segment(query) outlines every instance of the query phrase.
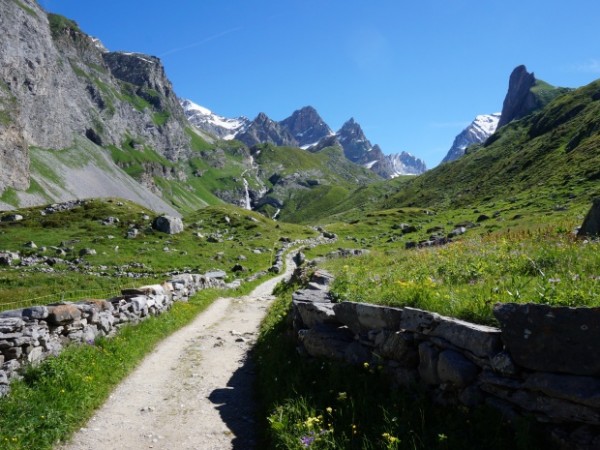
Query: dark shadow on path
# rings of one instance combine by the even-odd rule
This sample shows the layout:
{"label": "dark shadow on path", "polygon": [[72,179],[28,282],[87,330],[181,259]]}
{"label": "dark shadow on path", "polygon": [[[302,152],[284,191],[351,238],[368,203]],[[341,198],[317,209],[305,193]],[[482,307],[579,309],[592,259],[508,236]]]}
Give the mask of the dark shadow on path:
{"label": "dark shadow on path", "polygon": [[251,450],[256,448],[258,436],[257,425],[257,408],[254,389],[255,383],[255,366],[251,352],[247,352],[243,363],[233,374],[227,383],[227,387],[213,390],[208,397],[210,401],[216,405],[223,421],[232,432],[234,436],[233,442],[233,450]]}

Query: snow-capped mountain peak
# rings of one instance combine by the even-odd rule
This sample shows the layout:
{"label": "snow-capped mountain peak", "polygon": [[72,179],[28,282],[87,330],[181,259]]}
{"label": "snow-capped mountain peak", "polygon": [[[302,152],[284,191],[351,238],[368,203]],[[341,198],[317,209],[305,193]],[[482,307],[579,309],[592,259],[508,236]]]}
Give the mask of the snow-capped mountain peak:
{"label": "snow-capped mountain peak", "polygon": [[499,121],[501,113],[496,113],[489,115],[478,115],[475,119],[471,125],[473,127],[475,134],[485,135],[485,139],[495,132],[497,128]]}
{"label": "snow-capped mountain peak", "polygon": [[389,178],[394,178],[401,175],[419,175],[423,173],[427,170],[425,162],[408,152],[402,151],[401,153],[386,155],[386,157],[391,167],[392,171]]}
{"label": "snow-capped mountain peak", "polygon": [[227,140],[231,140],[239,133],[246,129],[250,123],[248,119],[242,116],[237,118],[227,118],[216,114],[207,108],[186,99],[181,99],[180,102],[189,121],[193,125],[202,130],[212,134],[221,139]]}
{"label": "snow-capped mountain peak", "polygon": [[459,158],[465,154],[465,150],[471,145],[484,142],[496,131],[500,119],[501,113],[495,113],[488,115],[478,115],[469,126],[462,131],[455,139],[451,148],[441,163],[452,161]]}
{"label": "snow-capped mountain peak", "polygon": [[190,100],[185,99],[181,101],[182,108],[183,107],[185,112],[192,112],[196,113],[196,112],[202,115],[209,115],[213,114],[211,110],[195,103]]}

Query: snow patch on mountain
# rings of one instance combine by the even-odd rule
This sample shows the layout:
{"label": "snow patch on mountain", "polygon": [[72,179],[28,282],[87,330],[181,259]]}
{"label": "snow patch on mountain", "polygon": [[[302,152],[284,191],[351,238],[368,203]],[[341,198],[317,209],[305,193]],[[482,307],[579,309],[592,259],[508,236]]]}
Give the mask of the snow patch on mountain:
{"label": "snow patch on mountain", "polygon": [[455,139],[451,148],[441,163],[453,161],[461,157],[465,154],[465,150],[471,145],[485,142],[496,130],[502,113],[495,113],[488,115],[478,115],[469,126],[462,131]]}
{"label": "snow patch on mountain", "polygon": [[247,118],[242,116],[237,118],[227,118],[216,114],[207,108],[186,99],[181,99],[180,102],[189,121],[192,125],[221,139],[228,140],[234,139],[237,134],[242,132],[249,126],[250,122]]}
{"label": "snow patch on mountain", "polygon": [[389,178],[394,178],[401,175],[419,175],[423,173],[427,170],[425,162],[411,154],[404,151],[397,154],[386,155],[386,157],[392,170]]}

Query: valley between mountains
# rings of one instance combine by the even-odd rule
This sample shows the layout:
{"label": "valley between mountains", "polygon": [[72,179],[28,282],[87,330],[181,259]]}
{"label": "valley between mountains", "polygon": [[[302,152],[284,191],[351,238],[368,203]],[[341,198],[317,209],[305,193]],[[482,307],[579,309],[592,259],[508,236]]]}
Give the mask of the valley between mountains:
{"label": "valley between mountains", "polygon": [[[71,19],[44,10],[36,0],[0,0],[0,448],[11,450],[126,448],[411,449],[552,449],[597,450],[600,446],[600,364],[597,349],[600,285],[600,79],[579,87],[556,87],[520,64],[509,75],[504,101],[491,111],[477,111],[473,122],[457,135],[440,164],[429,169],[418,155],[372,143],[350,110],[341,128],[333,130],[313,106],[302,106],[276,121],[263,111],[254,118],[222,116],[202,106],[202,99],[180,99],[159,57],[128,51],[111,51]],[[521,327],[512,336],[509,321]]]}

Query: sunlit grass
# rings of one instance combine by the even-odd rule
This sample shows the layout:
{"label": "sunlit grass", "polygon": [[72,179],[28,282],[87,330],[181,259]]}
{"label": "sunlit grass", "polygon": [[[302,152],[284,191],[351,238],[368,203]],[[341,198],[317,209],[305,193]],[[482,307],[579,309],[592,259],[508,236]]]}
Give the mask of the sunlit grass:
{"label": "sunlit grass", "polygon": [[373,249],[370,254],[351,260],[331,260],[324,265],[337,275],[332,291],[336,299],[396,306],[411,306],[482,323],[495,323],[491,311],[497,302],[540,303],[559,306],[600,306],[600,264],[599,243],[578,240],[565,228],[550,226],[533,231],[525,230],[466,238],[446,246],[419,250],[389,249],[384,251]]}

